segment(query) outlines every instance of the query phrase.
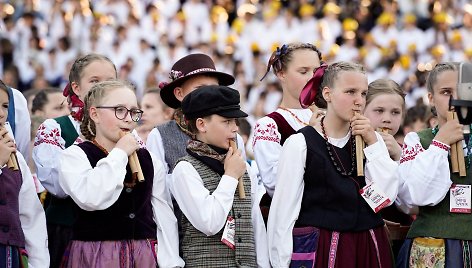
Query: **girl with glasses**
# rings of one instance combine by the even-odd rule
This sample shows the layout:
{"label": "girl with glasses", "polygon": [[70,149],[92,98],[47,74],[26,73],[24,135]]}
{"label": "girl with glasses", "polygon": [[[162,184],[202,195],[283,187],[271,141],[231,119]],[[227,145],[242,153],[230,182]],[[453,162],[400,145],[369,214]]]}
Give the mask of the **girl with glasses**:
{"label": "girl with glasses", "polygon": [[[184,263],[179,256],[178,246],[177,223],[170,201],[170,197],[165,187],[165,170],[163,164],[153,155],[145,149],[141,149],[135,136],[129,133],[135,128],[143,113],[138,107],[136,96],[130,85],[118,81],[107,81],[95,84],[85,97],[84,116],[81,125],[81,132],[87,141],[70,147],[64,150],[60,163],[60,184],[66,194],[70,196],[78,206],[77,218],[73,226],[73,233],[69,254],[64,256],[63,262],[66,267],[156,267],[157,263],[162,267],[183,267]],[[140,183],[133,178],[128,162],[128,157],[136,151],[145,179]]]}
{"label": "girl with glasses", "polygon": [[75,220],[75,204],[64,192],[59,184],[59,160],[64,149],[83,140],[79,135],[83,112],[83,99],[92,86],[101,81],[116,79],[117,75],[116,68],[111,60],[102,55],[92,53],[76,59],[71,68],[69,75],[69,82],[62,93],[67,99],[70,110],[70,114],[45,120],[38,128],[33,146],[32,157],[35,163],[38,178],[48,193],[46,198],[45,205],[48,234],[48,245],[51,257],[51,267],[55,268],[60,266],[63,254],[72,236],[72,225]]}

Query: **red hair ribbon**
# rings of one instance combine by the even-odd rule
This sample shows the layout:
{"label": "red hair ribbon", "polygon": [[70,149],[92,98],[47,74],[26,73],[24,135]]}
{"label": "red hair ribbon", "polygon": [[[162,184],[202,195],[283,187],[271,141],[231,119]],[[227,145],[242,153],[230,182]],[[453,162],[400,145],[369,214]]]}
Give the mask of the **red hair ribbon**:
{"label": "red hair ribbon", "polygon": [[304,109],[309,107],[310,106],[314,103],[317,91],[318,91],[323,79],[323,76],[328,65],[324,64],[321,65],[321,66],[314,70],[313,76],[307,83],[302,90],[299,99],[301,105]]}
{"label": "red hair ribbon", "polygon": [[74,119],[80,122],[82,121],[83,115],[84,102],[73,92],[70,83],[69,84],[68,82],[63,91],[63,96],[68,97],[69,103],[71,107],[71,114]]}

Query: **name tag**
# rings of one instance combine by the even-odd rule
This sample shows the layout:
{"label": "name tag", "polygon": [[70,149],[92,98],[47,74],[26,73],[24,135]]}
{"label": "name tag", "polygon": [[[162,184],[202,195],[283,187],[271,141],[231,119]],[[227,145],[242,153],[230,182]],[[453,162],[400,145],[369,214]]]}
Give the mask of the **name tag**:
{"label": "name tag", "polygon": [[471,185],[470,185],[453,184],[450,189],[450,212],[455,213],[471,213]]}
{"label": "name tag", "polygon": [[228,217],[225,226],[222,236],[221,241],[225,244],[230,248],[234,250],[235,250],[235,221],[233,217],[229,216]]}
{"label": "name tag", "polygon": [[368,204],[374,211],[376,213],[385,207],[391,202],[384,192],[383,193],[380,189],[379,190],[375,184],[371,183],[371,184],[367,185],[361,189],[359,191],[361,195]]}

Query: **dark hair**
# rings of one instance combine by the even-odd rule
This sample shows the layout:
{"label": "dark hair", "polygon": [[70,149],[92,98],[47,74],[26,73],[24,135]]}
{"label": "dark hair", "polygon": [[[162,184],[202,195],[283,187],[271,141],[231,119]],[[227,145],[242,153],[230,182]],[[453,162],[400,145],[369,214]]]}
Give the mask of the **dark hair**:
{"label": "dark hair", "polygon": [[434,94],[434,90],[433,88],[437,82],[437,78],[440,73],[447,71],[458,71],[459,67],[459,63],[447,62],[443,63],[438,63],[429,73],[426,81],[426,85],[428,90],[431,94]]}
{"label": "dark hair", "polygon": [[423,104],[421,105],[417,105],[410,108],[406,111],[405,120],[404,118],[403,126],[408,126],[414,123],[419,120],[425,122],[427,122],[432,116],[429,106]]}
{"label": "dark hair", "polygon": [[61,89],[55,88],[47,88],[37,92],[35,96],[32,101],[31,113],[33,113],[33,114],[37,111],[42,111],[45,105],[49,102],[48,95],[54,93],[62,93]]}
{"label": "dark hair", "polygon": [[245,135],[250,136],[252,128],[250,124],[246,118],[238,118],[237,123],[238,121],[239,132],[241,135]]}
{"label": "dark hair", "polygon": [[81,123],[80,128],[81,132],[87,140],[93,140],[96,135],[96,127],[94,121],[90,117],[89,111],[91,106],[99,105],[104,98],[112,90],[119,88],[128,88],[134,92],[134,89],[132,85],[126,82],[118,80],[108,80],[97,83],[93,86],[87,94],[84,99],[84,112],[83,119]]}
{"label": "dark hair", "polygon": [[274,50],[269,59],[265,75],[261,78],[261,82],[263,80],[272,66],[274,74],[276,74],[281,71],[286,70],[287,66],[292,60],[293,53],[298,50],[311,50],[316,52],[321,63],[322,55],[318,48],[314,45],[309,43],[291,43],[287,45],[284,44],[280,49],[278,46],[275,52]]}

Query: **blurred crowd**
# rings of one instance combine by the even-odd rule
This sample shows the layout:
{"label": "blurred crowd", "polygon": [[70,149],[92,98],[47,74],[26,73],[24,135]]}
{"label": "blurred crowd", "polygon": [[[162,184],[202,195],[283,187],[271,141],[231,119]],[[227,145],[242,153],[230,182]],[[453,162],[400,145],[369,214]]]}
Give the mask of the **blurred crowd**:
{"label": "blurred crowd", "polygon": [[315,44],[322,52],[324,61],[329,63],[342,60],[362,63],[368,71],[369,82],[379,78],[391,78],[401,85],[407,94],[406,103],[407,109],[419,103],[426,103],[425,74],[439,61],[466,61],[472,59],[472,5],[466,0],[375,0],[345,1],[308,0],[290,1],[172,0],[79,0],[75,1],[57,0],[1,0],[0,5],[0,77],[6,84],[22,91],[52,87],[64,88],[72,61],[80,55],[92,52],[103,54],[109,57],[117,67],[120,78],[130,81],[136,86],[137,95],[140,100],[146,91],[157,88],[159,83],[168,80],[171,64],[189,53],[201,52],[212,56],[219,71],[230,73],[236,77],[235,88],[241,92],[243,107],[254,120],[276,109],[281,98],[281,89],[275,76],[259,81],[265,72],[270,53],[285,43],[294,42],[306,42]]}

